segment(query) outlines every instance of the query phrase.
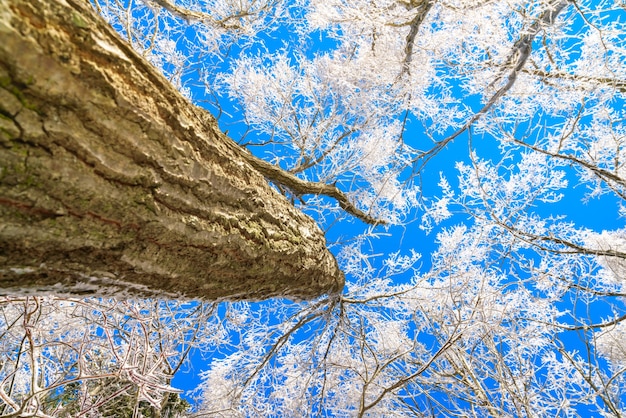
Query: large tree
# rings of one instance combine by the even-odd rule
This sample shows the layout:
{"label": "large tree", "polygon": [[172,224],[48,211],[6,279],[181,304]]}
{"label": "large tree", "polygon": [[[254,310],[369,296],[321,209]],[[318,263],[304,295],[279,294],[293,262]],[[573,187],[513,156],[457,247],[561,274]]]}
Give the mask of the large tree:
{"label": "large tree", "polygon": [[[626,183],[625,6],[614,1],[508,0],[499,1],[395,0],[92,0],[93,7],[138,51],[186,96],[212,110],[231,137],[274,165],[252,159],[250,163],[323,227],[348,282],[343,291],[299,303],[277,298],[263,303],[189,303],[179,300],[135,300],[8,297],[0,300],[1,339],[0,390],[5,415],[101,415],[115,406],[133,416],[179,409],[174,387],[194,347],[202,353],[202,382],[191,399],[199,416],[626,416],[626,272],[623,220]],[[386,227],[364,228],[345,215],[346,208],[365,220],[384,219]],[[306,194],[312,184],[337,200]]]}
{"label": "large tree", "polygon": [[330,192],[350,210],[350,204],[336,188],[303,182],[255,158],[220,132],[212,116],[183,98],[168,81],[132,49],[85,2],[3,1],[0,5],[0,140],[0,293],[49,291],[82,294],[109,294],[162,295],[208,298],[263,298],[274,296],[310,297],[342,288],[343,276],[325,245],[325,238],[312,219],[304,215],[265,182],[264,174],[304,192]]}

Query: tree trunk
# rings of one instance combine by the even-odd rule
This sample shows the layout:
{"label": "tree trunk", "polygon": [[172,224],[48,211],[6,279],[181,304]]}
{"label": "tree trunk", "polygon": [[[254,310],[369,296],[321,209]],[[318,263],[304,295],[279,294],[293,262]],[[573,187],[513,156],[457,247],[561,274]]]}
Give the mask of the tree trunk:
{"label": "tree trunk", "polygon": [[274,296],[308,298],[342,289],[344,280],[318,226],[267,184],[263,176],[249,165],[249,154],[220,132],[215,121],[208,113],[185,100],[153,67],[135,53],[92,9],[86,0],[0,0],[0,294],[54,292],[77,294],[259,299]]}

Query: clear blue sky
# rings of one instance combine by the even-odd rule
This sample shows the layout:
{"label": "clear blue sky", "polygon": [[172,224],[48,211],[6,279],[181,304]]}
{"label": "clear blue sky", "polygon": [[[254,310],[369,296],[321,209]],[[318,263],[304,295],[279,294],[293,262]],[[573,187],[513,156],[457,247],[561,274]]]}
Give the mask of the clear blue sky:
{"label": "clear blue sky", "polygon": [[[553,204],[539,205],[533,209],[544,217],[561,216],[577,225],[598,231],[624,228],[624,220],[617,215],[618,200],[611,196],[604,196],[584,201],[587,188],[578,186],[575,170],[569,169],[567,176],[569,186],[560,202]],[[466,214],[458,214],[440,225],[434,232],[427,234],[420,228],[420,213],[414,213],[406,219],[416,219],[404,226],[376,227],[375,231],[380,232],[379,238],[371,239],[371,253],[384,255],[398,251],[406,253],[413,249],[422,254],[421,271],[425,273],[430,267],[430,254],[436,249],[436,235],[437,231],[455,224],[473,222]],[[454,188],[457,183],[457,172],[454,164],[460,161],[469,162],[468,132],[465,132],[433,159],[423,171],[421,178],[423,194],[428,198],[439,193],[440,172],[445,176]],[[331,250],[336,253],[341,247],[335,243],[351,239],[367,230],[368,226],[348,216],[332,226],[326,233]],[[241,122],[241,109],[223,97],[221,103],[223,114],[219,120],[220,125],[235,140],[249,128]],[[193,368],[185,373],[180,373],[174,378],[173,386],[187,390],[193,389],[199,382],[198,372],[207,368],[207,359],[197,352],[193,358]],[[282,28],[273,33],[271,37],[266,37],[263,47],[254,47],[247,51],[252,54],[280,49],[287,45],[302,42],[293,35]],[[476,136],[473,140],[472,146],[477,152],[480,158],[498,160],[501,152],[493,138]],[[420,122],[410,118],[404,138],[409,145],[418,144],[426,137]],[[307,40],[310,54],[334,48],[336,43],[323,37]],[[568,344],[567,349],[585,351],[575,332],[563,335],[563,341]],[[475,97],[465,98],[461,96],[460,101],[465,100],[464,104],[476,109],[480,108],[480,104]],[[545,124],[559,123],[559,119],[543,116],[540,122]],[[611,316],[611,311],[594,311],[597,318]],[[374,257],[371,261],[376,266],[380,267],[381,257]],[[260,156],[266,156],[261,148],[251,148]],[[408,275],[403,277],[397,277],[398,281],[408,281],[412,278]],[[264,304],[271,305],[272,301],[258,304],[258,309],[263,309]],[[236,55],[240,52],[235,48],[232,55]],[[348,282],[353,281],[354,277],[347,277]],[[563,306],[563,308],[575,308],[572,306]],[[520,155],[512,155],[513,160]]]}

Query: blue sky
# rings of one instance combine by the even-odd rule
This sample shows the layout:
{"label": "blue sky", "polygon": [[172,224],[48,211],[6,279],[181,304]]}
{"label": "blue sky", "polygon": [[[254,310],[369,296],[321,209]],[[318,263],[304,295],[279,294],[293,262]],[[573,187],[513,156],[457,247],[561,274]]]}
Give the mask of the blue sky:
{"label": "blue sky", "polygon": [[[437,249],[437,232],[457,224],[470,224],[474,221],[465,213],[457,213],[428,234],[419,227],[421,214],[416,210],[405,218],[409,220],[406,225],[385,227],[377,226],[372,230],[377,236],[368,239],[365,247],[372,256],[369,260],[375,268],[382,268],[382,261],[386,255],[396,252],[408,253],[412,248],[423,255],[418,265],[420,272],[426,272],[431,266],[431,254]],[[598,231],[624,228],[624,219],[618,216],[619,201],[611,194],[585,200],[588,191],[585,186],[579,186],[575,168],[562,167],[570,184],[559,203],[537,205],[532,210],[543,217],[558,216],[579,226]],[[441,175],[445,176],[454,189],[458,184],[457,162],[470,163],[470,131],[465,131],[449,144],[422,170],[420,178],[422,194],[427,200],[440,194],[439,182]],[[303,46],[302,40],[283,27],[279,27],[269,35],[261,35],[258,42],[244,52],[250,56],[284,49],[292,58],[295,50],[289,49],[294,45]],[[369,230],[369,226],[347,215],[331,225],[326,232],[330,250],[337,255],[344,243]],[[224,94],[220,99],[222,114],[218,120],[221,127],[236,141],[250,128],[243,121],[241,106],[221,91],[216,92]],[[475,151],[479,158],[499,161],[502,151],[494,137],[472,133],[471,149]],[[192,389],[199,383],[198,372],[207,368],[207,359],[199,353],[195,353],[191,370],[179,374],[174,378],[173,385],[186,390]],[[427,135],[421,122],[415,117],[410,117],[403,137],[406,143],[417,148],[426,141]],[[337,42],[321,34],[306,40],[308,58],[338,46]],[[483,105],[478,96],[466,95],[460,86],[452,86],[451,90],[461,105],[476,110]],[[527,123],[527,128],[535,128],[534,123],[542,124],[549,130],[550,126],[562,123],[563,115],[542,114]],[[584,345],[579,341],[577,332],[568,332],[561,336],[568,349],[584,352]],[[192,95],[201,97],[204,93],[194,80],[196,73],[190,72],[187,76]],[[596,320],[612,316],[609,306],[593,305],[599,309],[592,313]],[[563,45],[577,47],[580,43],[574,26],[572,38]],[[273,148],[252,147],[251,150],[261,157],[267,157],[266,151]],[[412,273],[408,273],[395,278],[399,283],[411,281]],[[510,157],[510,165],[519,160],[522,151],[518,149]],[[624,107],[623,97],[615,97],[614,108]],[[561,308],[586,309],[586,306],[566,306],[570,301],[564,301]],[[263,310],[266,305],[271,307],[272,301],[256,304],[257,309]],[[230,52],[231,56],[237,56],[241,51],[236,45]],[[615,10],[608,17],[624,16],[623,11]],[[545,131],[541,129],[532,130],[534,135],[542,135]],[[209,110],[215,113],[215,107],[199,102]],[[505,177],[511,174],[502,168],[501,173]],[[253,136],[262,134],[252,131],[247,134]],[[185,49],[184,43],[179,42],[178,48]],[[357,278],[347,277],[349,283]],[[228,66],[227,58],[221,65]],[[573,53],[572,60],[578,56]]]}
{"label": "blue sky", "polygon": [[[624,228],[624,220],[618,216],[615,209],[619,201],[611,196],[606,196],[583,201],[587,190],[577,184],[577,179],[573,171],[567,176],[570,186],[560,202],[536,208],[538,212],[550,216],[562,216],[578,225],[598,231]],[[419,263],[420,270],[424,272],[430,268],[430,254],[437,248],[436,231],[428,234],[420,228],[419,215],[416,219],[406,225],[386,227],[380,226],[373,229],[380,234],[375,238],[369,239],[372,256],[371,262],[374,266],[381,267],[380,262],[388,253],[399,251],[404,253],[414,249],[423,255]],[[444,175],[454,187],[457,182],[456,162],[463,161],[468,162],[468,136],[464,133],[439,154],[426,168],[421,178],[424,194],[438,194],[440,175]],[[371,227],[358,220],[348,217],[330,228],[326,234],[331,250],[336,254],[342,247],[335,242],[346,242]],[[193,390],[200,382],[198,372],[206,369],[206,358],[197,352],[192,360],[193,368],[185,373],[178,373],[173,382],[173,386],[186,390]],[[561,337],[570,350],[577,350],[584,353],[585,347],[581,341],[579,332],[565,332]],[[499,153],[494,142],[486,141],[486,144],[477,147],[482,158],[496,157]],[[442,223],[443,228],[459,223],[472,222],[467,214],[461,213]],[[410,124],[406,136],[408,142],[423,135],[417,124]],[[594,319],[598,320],[611,316],[608,305],[606,310],[594,312]],[[222,121],[222,127],[232,132],[238,132],[230,122]],[[406,275],[395,278],[400,282],[411,281],[412,275],[409,271]],[[258,309],[263,310],[265,305],[271,306],[273,301],[256,303]],[[584,416],[589,413],[585,406],[579,406],[579,412]],[[354,277],[346,277],[349,282]]]}

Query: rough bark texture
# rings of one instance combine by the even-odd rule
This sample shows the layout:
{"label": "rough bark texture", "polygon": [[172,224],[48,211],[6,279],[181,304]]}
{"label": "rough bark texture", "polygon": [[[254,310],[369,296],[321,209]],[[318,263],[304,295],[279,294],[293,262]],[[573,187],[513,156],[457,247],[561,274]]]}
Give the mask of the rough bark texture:
{"label": "rough bark texture", "polygon": [[170,84],[138,55],[81,0],[0,0],[0,290],[0,294],[30,291],[136,295],[258,299],[278,295],[305,299],[342,288],[343,276],[325,245],[325,238],[313,220],[292,207],[285,198],[268,186],[263,176],[250,166],[245,152],[220,132],[213,118],[184,99]]}

